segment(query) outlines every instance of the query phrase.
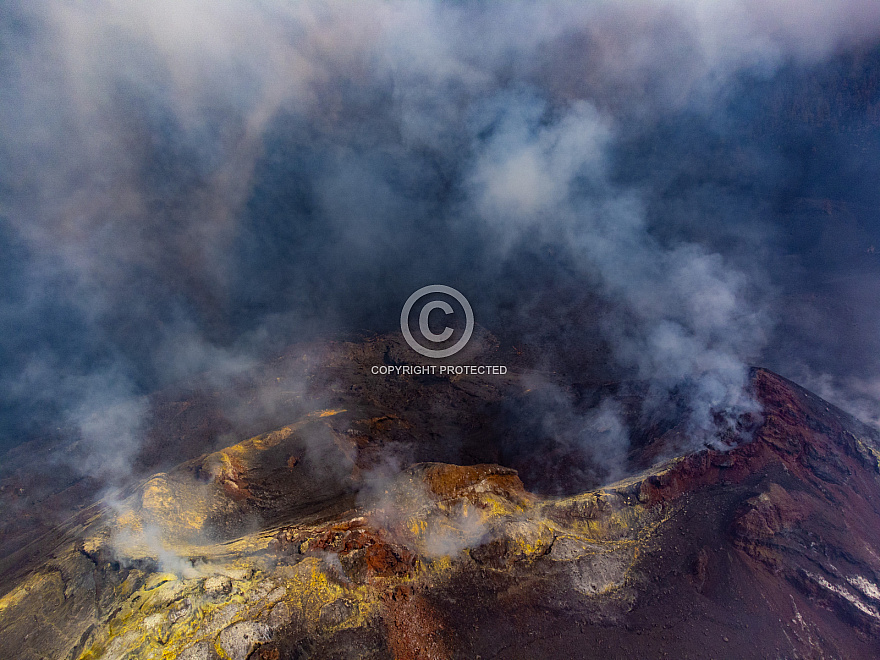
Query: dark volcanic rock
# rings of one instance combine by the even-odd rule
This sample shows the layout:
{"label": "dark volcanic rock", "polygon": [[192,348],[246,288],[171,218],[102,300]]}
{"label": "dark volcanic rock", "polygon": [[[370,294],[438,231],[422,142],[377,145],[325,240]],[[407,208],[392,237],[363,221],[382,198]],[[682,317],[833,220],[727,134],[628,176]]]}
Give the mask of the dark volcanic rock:
{"label": "dark volcanic rock", "polygon": [[[4,657],[112,658],[121,657],[362,658],[872,658],[880,656],[880,450],[876,431],[770,371],[755,370],[752,384],[764,411],[745,440],[726,452],[702,449],[650,465],[682,436],[684,426],[671,420],[634,438],[631,461],[646,468],[628,479],[560,498],[529,493],[515,470],[484,460],[501,452],[504,433],[492,421],[504,396],[525,396],[515,375],[504,382],[376,382],[356,395],[346,395],[285,425],[159,473],[128,494],[112,514],[95,507],[57,528],[37,547],[7,560],[0,604],[0,648]],[[475,459],[462,466],[441,462],[451,448],[431,444],[446,427],[459,427],[457,452],[465,449]],[[355,366],[394,352],[367,344],[346,348]],[[405,468],[395,474],[375,469],[375,459],[390,447]],[[356,388],[367,382],[340,355],[329,361]],[[431,397],[439,399],[442,416],[431,412]]]}

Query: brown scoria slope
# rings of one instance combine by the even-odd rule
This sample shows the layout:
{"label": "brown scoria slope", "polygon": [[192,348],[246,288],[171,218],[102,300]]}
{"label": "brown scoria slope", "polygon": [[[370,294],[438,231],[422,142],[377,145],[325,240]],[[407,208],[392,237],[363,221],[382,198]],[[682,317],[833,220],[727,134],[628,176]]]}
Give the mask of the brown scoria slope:
{"label": "brown scoria slope", "polygon": [[[375,445],[420,437],[420,414],[384,411],[374,389],[371,402],[358,408],[324,407],[300,416],[294,423],[202,455],[151,477],[112,503],[83,510],[21,557],[19,571],[7,570],[0,607],[0,658],[880,658],[880,446],[876,433],[836,408],[770,371],[753,372],[753,387],[765,410],[751,441],[726,452],[701,450],[660,463],[631,478],[567,497],[528,493],[515,470],[486,462],[463,466],[423,460],[394,471],[376,459]],[[436,383],[466,423],[481,409],[460,401],[497,397],[516,380],[493,384],[466,381]],[[646,440],[643,455],[662,455],[655,448],[675,427]]]}

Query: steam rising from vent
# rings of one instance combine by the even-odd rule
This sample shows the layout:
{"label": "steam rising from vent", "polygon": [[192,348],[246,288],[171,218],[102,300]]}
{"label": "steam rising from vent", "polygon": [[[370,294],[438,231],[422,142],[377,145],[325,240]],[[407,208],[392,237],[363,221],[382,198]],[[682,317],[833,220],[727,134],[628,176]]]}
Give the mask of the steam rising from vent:
{"label": "steam rising from vent", "polygon": [[[876,310],[858,305],[845,321],[826,301],[854,301],[880,291],[880,266],[868,250],[876,233],[878,153],[858,142],[880,143],[877,89],[869,74],[880,63],[880,5],[860,0],[785,2],[653,0],[640,3],[304,3],[200,0],[143,3],[97,0],[85,3],[12,2],[0,20],[0,253],[0,323],[0,441],[7,447],[59,427],[82,435],[77,464],[88,474],[126,478],[143,440],[144,394],[206,373],[226,383],[293,341],[394,328],[401,304],[416,287],[441,281],[466,293],[481,324],[507,343],[539,347],[541,367],[586,380],[650,380],[657,400],[683,390],[696,441],[720,447],[738,418],[757,411],[745,390],[748,365],[760,362],[783,372],[814,373],[844,398],[856,388],[871,409],[877,370]],[[587,444],[610,475],[618,474],[626,423],[609,402],[585,419],[547,413],[559,437]],[[825,222],[804,199],[837,197],[852,216],[848,232],[800,230]],[[269,413],[284,404],[269,392],[261,400]],[[856,330],[816,333],[822,324]]]}

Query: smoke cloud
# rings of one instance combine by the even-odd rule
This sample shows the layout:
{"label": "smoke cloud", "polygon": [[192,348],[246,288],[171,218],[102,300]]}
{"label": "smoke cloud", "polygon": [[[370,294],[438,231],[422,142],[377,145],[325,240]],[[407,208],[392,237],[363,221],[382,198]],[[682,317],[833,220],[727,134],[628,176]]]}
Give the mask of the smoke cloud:
{"label": "smoke cloud", "polygon": [[[547,366],[599,378],[635,378],[653,381],[657,398],[686,382],[691,425],[701,441],[723,447],[725,430],[756,406],[744,390],[749,364],[761,363],[792,377],[808,374],[825,384],[824,395],[858,401],[861,414],[876,417],[880,277],[877,176],[880,172],[880,5],[863,0],[789,2],[654,0],[640,2],[334,3],[223,0],[47,2],[8,2],[0,23],[0,316],[0,441],[6,448],[60,426],[77,430],[85,473],[124,474],[141,441],[145,394],[205,372],[230,379],[289,342],[344,332],[393,330],[401,304],[415,288],[439,281],[467,294],[480,324],[507,341],[537,345]],[[610,403],[561,436],[583,440],[622,435],[620,416]],[[615,475],[621,447],[610,442],[597,461]]]}

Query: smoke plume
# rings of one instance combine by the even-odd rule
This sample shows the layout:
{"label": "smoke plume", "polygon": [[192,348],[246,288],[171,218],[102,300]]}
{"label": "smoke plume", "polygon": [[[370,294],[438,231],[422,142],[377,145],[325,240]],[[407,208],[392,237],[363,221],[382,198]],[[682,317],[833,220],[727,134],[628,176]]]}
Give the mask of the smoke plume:
{"label": "smoke plume", "polygon": [[[722,445],[724,428],[756,407],[744,389],[748,365],[760,363],[793,377],[810,373],[840,400],[857,397],[863,414],[876,416],[880,274],[876,176],[880,173],[880,5],[864,0],[790,2],[655,0],[640,2],[257,2],[226,0],[8,2],[0,20],[0,227],[0,441],[6,448],[57,427],[74,428],[81,438],[83,472],[124,475],[141,441],[145,394],[206,372],[229,379],[291,342],[360,330],[393,331],[406,296],[424,284],[445,283],[467,294],[481,324],[506,341],[539,346],[546,366],[602,378],[636,378],[653,382],[659,397],[686,382],[692,432],[708,444]],[[610,404],[561,434],[587,444],[621,422]],[[613,475],[621,447],[613,443],[600,452]]]}

